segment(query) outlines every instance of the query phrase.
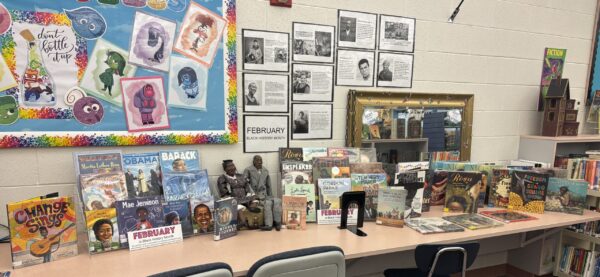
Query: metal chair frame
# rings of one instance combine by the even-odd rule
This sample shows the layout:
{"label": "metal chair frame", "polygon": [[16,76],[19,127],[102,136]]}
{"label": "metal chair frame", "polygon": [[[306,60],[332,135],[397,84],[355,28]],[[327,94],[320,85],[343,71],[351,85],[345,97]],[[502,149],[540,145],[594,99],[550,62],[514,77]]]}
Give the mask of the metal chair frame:
{"label": "metal chair frame", "polygon": [[432,277],[434,273],[436,265],[441,254],[448,252],[462,252],[463,256],[463,260],[462,267],[461,276],[464,277],[466,276],[467,255],[467,251],[462,247],[445,247],[441,249],[436,253],[436,254],[430,270],[428,274],[428,277]]}

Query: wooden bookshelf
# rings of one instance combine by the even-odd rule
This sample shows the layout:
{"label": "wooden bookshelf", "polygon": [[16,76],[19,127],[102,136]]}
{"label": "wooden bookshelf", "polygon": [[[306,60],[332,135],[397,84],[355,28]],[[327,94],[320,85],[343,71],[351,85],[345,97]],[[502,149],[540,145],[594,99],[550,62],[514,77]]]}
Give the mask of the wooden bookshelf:
{"label": "wooden bookshelf", "polygon": [[524,135],[520,137],[520,141],[518,155],[519,159],[531,160],[546,163],[553,164],[554,160],[557,155],[566,155],[574,153],[584,154],[586,150],[600,149],[600,135],[563,136],[557,137],[536,136]]}

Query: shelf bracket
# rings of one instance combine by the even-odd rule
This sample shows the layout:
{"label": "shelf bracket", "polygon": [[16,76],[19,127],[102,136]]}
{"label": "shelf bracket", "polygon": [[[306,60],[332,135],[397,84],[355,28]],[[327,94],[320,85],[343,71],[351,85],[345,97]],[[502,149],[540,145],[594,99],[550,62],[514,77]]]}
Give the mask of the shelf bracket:
{"label": "shelf bracket", "polygon": [[539,235],[529,239],[526,239],[526,233],[521,233],[521,247],[524,247],[528,245],[541,239],[543,239],[556,233],[563,230],[564,229],[563,227],[559,227],[559,228],[548,229],[544,229],[542,234]]}

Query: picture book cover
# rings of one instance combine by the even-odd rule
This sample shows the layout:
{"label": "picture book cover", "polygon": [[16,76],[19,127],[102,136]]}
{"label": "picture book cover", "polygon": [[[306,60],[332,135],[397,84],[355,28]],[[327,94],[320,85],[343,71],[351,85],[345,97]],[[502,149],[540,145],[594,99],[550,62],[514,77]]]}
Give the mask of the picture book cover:
{"label": "picture book cover", "polygon": [[296,162],[285,162],[281,163],[282,171],[282,175],[281,180],[282,190],[285,191],[286,186],[292,184],[313,184],[313,168],[311,162],[298,161]]}
{"label": "picture book cover", "polygon": [[159,155],[156,153],[147,153],[123,154],[123,161],[126,184],[128,195],[130,198],[139,197],[144,197],[156,195],[161,195],[162,187],[162,182]]}
{"label": "picture book cover", "polygon": [[484,216],[474,213],[468,214],[463,214],[448,216],[442,216],[443,219],[461,226],[467,229],[474,230],[488,228],[503,226],[504,224]]}
{"label": "picture book cover", "polygon": [[335,166],[329,167],[317,166],[313,166],[313,172],[312,176],[314,181],[317,181],[318,179],[325,178],[325,179],[330,178],[350,178],[351,176],[350,171],[350,167],[348,166],[341,166],[339,167]]}
{"label": "picture book cover", "polygon": [[282,222],[286,229],[293,230],[306,230],[306,225],[307,197],[298,195],[299,196],[283,195],[282,200],[283,218]]}
{"label": "picture book cover", "polygon": [[464,231],[464,228],[458,225],[438,217],[433,217],[425,218],[421,217],[419,218],[414,218],[406,219],[405,222],[406,226],[423,234],[441,233],[452,232],[460,232]]}
{"label": "picture book cover", "polygon": [[429,162],[425,161],[423,162],[403,162],[396,164],[396,172],[402,172],[418,170],[425,170],[429,169]]}
{"label": "picture book cover", "polygon": [[505,223],[509,223],[516,222],[533,220],[537,219],[537,218],[521,213],[513,211],[507,210],[496,210],[494,211],[481,211],[480,214],[494,219]]}
{"label": "picture book cover", "polygon": [[183,172],[163,172],[163,183],[164,197],[167,202],[171,201],[195,198],[200,198],[206,196],[212,197],[212,195],[208,181],[207,169],[199,170]]}
{"label": "picture book cover", "polygon": [[351,174],[351,191],[365,191],[365,204],[364,221],[375,221],[377,217],[378,205],[378,190],[382,188],[387,187],[387,174]]}
{"label": "picture book cover", "polygon": [[237,224],[238,226],[237,217],[237,201],[233,198],[229,197],[229,198],[222,199],[214,202],[214,213],[216,218],[215,223],[213,240],[219,240],[229,238],[237,234]]}
{"label": "picture book cover", "polygon": [[303,161],[303,149],[301,148],[279,148],[279,163],[282,164],[285,162],[299,162]]}
{"label": "picture book cover", "polygon": [[493,176],[490,189],[489,206],[494,207],[507,207],[509,202],[509,195],[511,183],[511,175],[509,169],[493,169]]}
{"label": "picture book cover", "polygon": [[165,226],[181,224],[182,233],[183,237],[190,237],[193,233],[192,223],[189,200],[184,198],[183,200],[179,200],[171,201],[163,203],[163,210]]}
{"label": "picture book cover", "polygon": [[350,163],[355,163],[360,162],[360,149],[358,148],[346,147],[329,147],[328,146],[327,151],[329,157],[348,157]]}
{"label": "picture book cover", "polygon": [[304,147],[302,148],[303,154],[303,161],[312,162],[313,158],[320,157],[327,157],[327,148],[325,147]]}
{"label": "picture book cover", "polygon": [[120,249],[118,225],[117,220],[117,213],[115,208],[107,208],[109,209],[87,211],[85,212],[87,232],[88,234],[88,249],[90,254],[95,254]]}
{"label": "picture book cover", "polygon": [[314,158],[313,159],[313,168],[316,167],[349,167],[350,163],[348,157],[316,157]]}
{"label": "picture book cover", "polygon": [[586,202],[588,183],[582,180],[572,180],[556,178],[549,178],[549,181],[545,203],[545,211],[550,211],[582,215],[584,210],[586,207]]}
{"label": "picture book cover", "polygon": [[302,184],[290,184],[285,186],[284,195],[295,196],[306,196],[307,199],[306,204],[306,222],[316,222],[316,207],[315,186],[311,183],[304,183]]}
{"label": "picture book cover", "polygon": [[340,197],[343,193],[351,190],[351,178],[322,178],[318,180],[318,186],[319,204],[317,214],[317,224],[338,224],[341,218],[340,210]]}
{"label": "picture book cover", "polygon": [[448,171],[435,170],[431,176],[432,180],[430,182],[430,188],[431,192],[430,197],[430,206],[439,206],[445,204],[446,188],[448,180]]}
{"label": "picture book cover", "polygon": [[190,208],[192,215],[192,225],[194,234],[213,234],[215,225],[214,222],[213,213],[215,205],[214,199],[210,196],[202,196],[204,197],[194,198],[190,198]]}
{"label": "picture book cover", "polygon": [[84,210],[88,211],[93,210],[100,210],[108,208],[115,208],[115,203],[116,201],[128,199],[128,195],[125,185],[125,177],[122,171],[114,171],[116,172],[100,173],[92,173],[80,175],[80,189],[83,202]]}
{"label": "picture book cover", "polygon": [[[194,150],[174,150],[170,151],[159,151],[160,159],[160,166],[162,173],[183,172],[201,170],[200,160],[198,151]],[[164,178],[163,181],[164,184]]]}
{"label": "picture book cover", "polygon": [[19,268],[53,261],[68,257],[78,255],[76,221],[76,214],[74,204],[72,197],[38,198],[7,204],[7,213],[10,236],[12,260],[13,269]]}
{"label": "picture book cover", "polygon": [[116,207],[119,230],[119,240],[122,248],[128,248],[128,241],[127,232],[149,229],[164,226],[164,218],[163,209],[160,196],[152,196],[149,197],[126,200],[116,202]]}
{"label": "picture book cover", "polygon": [[383,166],[381,162],[369,162],[365,163],[351,163],[350,166],[350,172],[353,173],[363,174],[372,173],[385,173]]}
{"label": "picture book cover", "polygon": [[74,159],[76,175],[94,173],[104,173],[116,171],[123,171],[122,155],[120,151],[107,151],[105,152],[86,152],[74,153]]}
{"label": "picture book cover", "polygon": [[492,163],[467,163],[464,168],[465,171],[480,172],[482,175],[482,179],[481,186],[478,199],[477,200],[477,204],[479,208],[484,208],[489,199],[488,196],[489,187],[487,186],[492,183],[493,179],[493,169],[504,167],[500,165],[496,165]]}
{"label": "picture book cover", "polygon": [[448,173],[448,180],[446,189],[446,193],[444,211],[447,212],[476,213],[478,206],[477,202],[482,185],[482,173],[478,172],[452,171]]}
{"label": "picture book cover", "polygon": [[356,163],[376,163],[377,161],[377,152],[376,148],[360,148],[360,158],[358,162]]}
{"label": "picture book cover", "polygon": [[381,187],[378,191],[378,204],[377,211],[376,224],[386,225],[387,226],[402,227],[404,224],[404,214],[407,191],[401,188],[387,187]]}
{"label": "picture book cover", "polygon": [[405,189],[407,192],[404,214],[404,218],[420,217],[425,210],[425,187],[425,180],[427,176],[427,170],[414,170],[412,171],[406,171],[397,173],[395,177],[397,182],[393,187],[399,187]]}
{"label": "picture book cover", "polygon": [[543,213],[545,208],[545,203],[548,186],[549,178],[547,174],[533,172],[531,171],[520,171],[516,170],[512,172],[511,179],[511,186],[509,194],[509,203],[508,208],[512,210],[517,210],[535,213]]}

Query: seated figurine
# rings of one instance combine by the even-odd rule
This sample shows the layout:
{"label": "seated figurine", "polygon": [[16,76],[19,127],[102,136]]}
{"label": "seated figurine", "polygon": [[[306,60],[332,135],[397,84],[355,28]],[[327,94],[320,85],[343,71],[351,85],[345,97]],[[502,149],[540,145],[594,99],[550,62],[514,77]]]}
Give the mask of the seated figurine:
{"label": "seated figurine", "polygon": [[264,226],[260,228],[265,231],[270,231],[274,226],[277,231],[281,230],[282,208],[281,199],[273,197],[270,178],[268,170],[262,166],[262,156],[256,155],[253,159],[253,165],[248,167],[244,171],[244,176],[251,187],[256,194],[256,196],[260,202],[260,204],[264,209]]}
{"label": "seated figurine", "polygon": [[225,172],[216,180],[220,198],[232,197],[236,199],[238,203],[238,226],[245,226],[251,229],[254,229],[258,223],[254,218],[259,216],[255,215],[248,215],[247,211],[251,213],[261,213],[261,209],[259,207],[259,202],[254,192],[249,184],[242,174],[237,173],[235,165],[232,160],[224,160],[222,165]]}

